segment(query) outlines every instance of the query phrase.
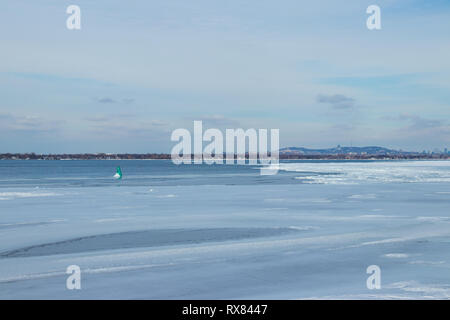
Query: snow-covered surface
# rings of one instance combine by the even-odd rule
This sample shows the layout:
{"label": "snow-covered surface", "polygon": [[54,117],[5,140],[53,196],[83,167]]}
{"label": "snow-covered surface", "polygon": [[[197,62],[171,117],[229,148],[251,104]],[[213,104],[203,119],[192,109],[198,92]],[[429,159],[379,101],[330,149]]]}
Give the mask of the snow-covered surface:
{"label": "snow-covered surface", "polygon": [[[1,161],[0,169],[0,298],[117,299],[302,299],[315,298],[326,299],[431,298],[450,299],[450,161],[331,162],[319,161],[281,163],[279,175],[260,177],[258,167],[206,166],[176,167],[167,161],[119,162],[124,172],[123,181],[113,181],[112,176],[116,163],[108,161],[21,162]],[[66,267],[77,264],[81,269],[81,290],[67,290],[66,285]],[[381,290],[368,290],[366,268],[377,264],[381,269]]]}

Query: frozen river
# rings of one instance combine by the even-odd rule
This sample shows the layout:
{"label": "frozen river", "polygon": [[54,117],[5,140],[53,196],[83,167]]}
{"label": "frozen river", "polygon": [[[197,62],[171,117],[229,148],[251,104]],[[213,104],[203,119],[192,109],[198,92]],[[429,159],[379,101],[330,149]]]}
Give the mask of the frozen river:
{"label": "frozen river", "polygon": [[[169,161],[0,161],[0,299],[109,299],[304,299],[311,298],[332,299],[429,298],[450,299],[450,161],[292,161],[281,163],[279,174],[275,176],[260,176],[257,166],[174,165]],[[81,290],[66,289],[66,268],[75,264],[81,268]],[[375,264],[381,269],[381,289],[368,290],[366,268]],[[116,165],[121,165],[124,175],[122,182],[112,179]]]}

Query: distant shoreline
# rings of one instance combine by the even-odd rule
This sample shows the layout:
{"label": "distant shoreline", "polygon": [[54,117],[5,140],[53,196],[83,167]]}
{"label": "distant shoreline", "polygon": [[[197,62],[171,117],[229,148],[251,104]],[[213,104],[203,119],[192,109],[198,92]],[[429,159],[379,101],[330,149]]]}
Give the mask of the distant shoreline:
{"label": "distant shoreline", "polygon": [[[171,160],[171,154],[105,154],[101,153],[97,154],[44,154],[22,153],[6,153],[4,154],[0,154],[0,160],[39,160],[46,161],[57,160],[61,161],[74,160],[144,160]],[[450,154],[418,154],[378,154],[374,155],[364,154],[323,154],[313,155],[291,154],[279,154],[279,160],[450,160]],[[248,155],[246,155],[246,159],[248,159]],[[234,159],[237,159],[236,154]]]}

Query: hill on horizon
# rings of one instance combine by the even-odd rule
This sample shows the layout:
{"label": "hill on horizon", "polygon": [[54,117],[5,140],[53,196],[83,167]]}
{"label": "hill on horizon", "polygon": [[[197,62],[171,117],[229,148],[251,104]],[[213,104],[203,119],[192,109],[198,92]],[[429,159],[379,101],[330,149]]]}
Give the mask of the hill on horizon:
{"label": "hill on horizon", "polygon": [[288,147],[280,149],[280,154],[305,155],[329,155],[346,154],[369,155],[390,155],[419,154],[419,152],[411,152],[391,149],[383,147],[376,146],[354,147],[339,146],[332,148],[317,149],[313,149],[301,147]]}

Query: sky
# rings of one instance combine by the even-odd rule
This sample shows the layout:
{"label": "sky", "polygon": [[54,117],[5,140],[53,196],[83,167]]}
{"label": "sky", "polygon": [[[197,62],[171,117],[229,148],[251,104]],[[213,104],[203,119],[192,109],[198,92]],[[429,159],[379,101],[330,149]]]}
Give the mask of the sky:
{"label": "sky", "polygon": [[[202,120],[205,128],[280,129],[280,147],[296,146],[315,148],[374,145],[413,151],[450,148],[450,0],[348,0],[344,1],[258,0],[153,0],[149,1],[85,0],[15,0],[0,2],[0,152],[72,153],[91,152],[129,153],[169,152],[176,143],[169,140],[172,132],[179,127],[193,131],[193,120]],[[69,30],[66,26],[68,5],[78,5],[81,10],[81,30]],[[368,30],[366,8],[374,4],[381,8],[381,30]]]}

